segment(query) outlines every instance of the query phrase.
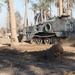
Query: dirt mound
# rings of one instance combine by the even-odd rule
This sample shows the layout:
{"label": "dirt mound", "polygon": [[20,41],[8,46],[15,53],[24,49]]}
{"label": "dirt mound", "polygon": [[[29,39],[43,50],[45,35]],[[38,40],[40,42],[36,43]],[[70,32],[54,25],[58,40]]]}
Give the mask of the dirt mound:
{"label": "dirt mound", "polygon": [[49,48],[46,52],[47,59],[51,59],[58,58],[62,57],[63,51],[63,49],[61,45],[60,44],[57,44],[53,45],[50,49]]}

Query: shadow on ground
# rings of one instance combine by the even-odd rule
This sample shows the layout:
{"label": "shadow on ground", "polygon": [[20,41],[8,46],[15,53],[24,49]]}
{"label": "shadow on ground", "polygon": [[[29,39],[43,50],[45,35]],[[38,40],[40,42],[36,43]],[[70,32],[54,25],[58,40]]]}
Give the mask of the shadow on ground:
{"label": "shadow on ground", "polygon": [[[49,52],[49,49],[47,50],[36,52],[26,52],[22,53],[17,50],[10,47],[1,47],[0,50],[0,72],[1,70],[0,74],[2,72],[7,72],[8,70],[8,73],[10,72],[9,71],[11,72],[11,74],[7,74],[8,75],[55,75],[53,74],[58,75],[65,75],[63,74],[66,70],[68,72],[70,71],[74,73],[75,73],[75,60],[67,57],[75,57],[75,53],[71,53],[65,52],[64,51],[63,56],[62,58],[58,58],[54,56],[53,58],[51,54],[49,54],[48,50]],[[47,55],[48,53],[48,57]],[[11,70],[13,71],[11,71],[9,70]]]}
{"label": "shadow on ground", "polygon": [[70,46],[75,47],[75,43]]}

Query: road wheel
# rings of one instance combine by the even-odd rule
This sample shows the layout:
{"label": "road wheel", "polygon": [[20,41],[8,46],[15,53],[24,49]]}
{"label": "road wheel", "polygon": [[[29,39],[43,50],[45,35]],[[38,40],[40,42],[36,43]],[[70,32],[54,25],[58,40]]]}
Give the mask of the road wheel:
{"label": "road wheel", "polygon": [[39,37],[36,41],[37,44],[42,44],[43,42],[44,41],[40,38]]}
{"label": "road wheel", "polygon": [[55,38],[51,37],[53,38],[50,38],[50,44],[54,44],[55,42]]}
{"label": "road wheel", "polygon": [[31,42],[31,44],[36,44],[36,39],[32,39]]}
{"label": "road wheel", "polygon": [[50,44],[50,39],[49,38],[45,38],[44,41],[45,44]]}

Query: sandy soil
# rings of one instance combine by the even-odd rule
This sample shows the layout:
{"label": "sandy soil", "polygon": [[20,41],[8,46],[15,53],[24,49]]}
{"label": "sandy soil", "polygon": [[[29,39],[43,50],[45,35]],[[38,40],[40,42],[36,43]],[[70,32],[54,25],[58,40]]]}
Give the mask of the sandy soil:
{"label": "sandy soil", "polygon": [[25,43],[21,44],[18,46],[10,47],[6,46],[0,47],[0,75],[75,75],[75,45],[71,45],[65,44],[67,45],[62,45],[62,46],[64,50],[63,57],[60,59],[51,60],[47,60],[41,57],[43,53],[44,49],[45,50],[51,49],[49,48],[53,45],[38,45],[24,44]]}

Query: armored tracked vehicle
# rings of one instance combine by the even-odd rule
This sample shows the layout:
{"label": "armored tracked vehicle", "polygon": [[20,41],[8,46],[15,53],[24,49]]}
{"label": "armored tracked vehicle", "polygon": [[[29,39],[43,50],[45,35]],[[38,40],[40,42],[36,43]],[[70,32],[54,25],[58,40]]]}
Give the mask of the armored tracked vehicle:
{"label": "armored tracked vehicle", "polygon": [[26,41],[28,41],[32,43],[33,42],[39,44],[43,44],[41,43],[47,44],[51,44],[57,42],[61,41],[60,40],[60,39],[64,39],[68,37],[73,34],[75,34],[75,19],[73,18],[69,18],[69,16],[62,16],[60,17],[55,17],[51,19],[48,21],[41,23],[37,24],[39,25],[30,26],[26,27],[24,31],[24,35],[26,36]]}

